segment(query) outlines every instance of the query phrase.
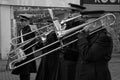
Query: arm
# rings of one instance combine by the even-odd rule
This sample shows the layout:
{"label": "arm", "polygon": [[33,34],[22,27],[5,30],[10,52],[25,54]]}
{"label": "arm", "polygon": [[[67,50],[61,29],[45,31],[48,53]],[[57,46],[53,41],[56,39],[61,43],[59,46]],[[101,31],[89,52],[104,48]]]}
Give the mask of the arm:
{"label": "arm", "polygon": [[[95,35],[96,39],[94,38],[90,39],[90,41],[87,40],[86,37],[82,36],[83,37],[79,37],[79,43],[78,41],[79,51],[82,56],[84,60],[89,61],[98,61],[102,59],[103,60],[104,59],[108,59],[108,61],[111,57],[112,49],[113,45],[111,37],[109,37],[106,33],[103,32],[99,33],[96,37]],[[94,41],[91,45],[91,43],[94,39]]]}

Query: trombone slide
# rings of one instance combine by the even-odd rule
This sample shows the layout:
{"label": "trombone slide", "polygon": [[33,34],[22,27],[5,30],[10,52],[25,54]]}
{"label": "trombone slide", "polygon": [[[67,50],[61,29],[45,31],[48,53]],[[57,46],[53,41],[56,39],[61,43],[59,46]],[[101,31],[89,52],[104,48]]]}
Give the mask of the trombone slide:
{"label": "trombone slide", "polygon": [[[75,33],[79,33],[77,32],[83,31],[86,27],[89,28],[90,26],[88,25],[92,25],[92,27],[96,27],[92,29],[91,27],[91,29],[91,33],[89,34],[91,34],[95,33],[95,32],[107,27],[108,27],[114,24],[116,19],[115,15],[111,13],[109,13],[92,21],[88,22],[87,22],[83,24],[67,30],[62,31],[58,31],[58,36],[57,34],[58,40],[52,43],[37,50],[33,52],[22,57],[21,58],[29,56],[30,55],[35,53],[36,52],[40,51],[49,47],[53,45],[54,44],[60,43],[61,41],[65,41],[63,39],[65,39],[69,36],[73,35]],[[10,64],[9,62],[10,69],[14,69],[24,65],[32,61],[47,55],[54,51],[55,51],[61,48],[61,47],[60,45],[59,47],[47,52],[32,59],[22,64],[15,66],[15,62],[16,64],[20,59],[20,58],[15,60],[13,62],[12,60]],[[64,47],[70,44],[76,42],[74,41],[78,41],[76,40],[78,39],[74,40],[63,45],[61,46],[63,47]],[[71,32],[75,32],[73,33]],[[69,35],[67,36],[65,35]],[[59,39],[60,37],[61,39]]]}
{"label": "trombone slide", "polygon": [[73,32],[78,31],[82,31],[86,29],[87,27],[90,31],[91,32],[92,32],[100,28],[103,29],[101,28],[105,28],[114,24],[115,23],[115,19],[116,19],[115,15],[111,13],[109,13],[105,15],[96,19],[89,22],[87,22],[78,26],[72,28],[67,30],[62,31],[58,31],[57,33],[59,38],[63,37]]}

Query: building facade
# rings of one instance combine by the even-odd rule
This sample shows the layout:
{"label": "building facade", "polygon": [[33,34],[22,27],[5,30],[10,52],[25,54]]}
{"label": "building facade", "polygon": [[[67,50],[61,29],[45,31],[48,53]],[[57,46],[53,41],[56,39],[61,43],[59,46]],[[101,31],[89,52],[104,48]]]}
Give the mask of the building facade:
{"label": "building facade", "polygon": [[[120,30],[117,29],[120,23],[119,21],[120,17],[119,14],[120,16],[120,0],[0,0],[0,58],[3,59],[8,59],[7,53],[8,54],[9,53],[11,46],[11,39],[13,35],[12,35],[13,33],[12,28],[15,26],[14,21],[15,16],[14,15],[14,8],[17,7],[45,7],[57,7],[62,8],[69,7],[68,3],[72,3],[85,6],[87,11],[98,10],[105,10],[105,11],[117,13],[116,15],[117,17],[116,25],[115,23],[116,29],[114,30],[117,30],[118,34],[120,34]],[[116,47],[118,48],[114,48],[117,49],[120,51],[120,47]]]}
{"label": "building facade", "polygon": [[10,22],[12,22],[14,18],[13,7],[18,6],[29,6],[33,7],[31,6],[35,7],[33,6],[44,7],[69,7],[68,3],[71,3],[80,4],[80,0],[0,0],[0,55],[2,59],[6,59],[8,58],[7,55],[9,53],[10,49],[11,37],[11,33],[12,31],[11,26],[12,26],[14,25]]}

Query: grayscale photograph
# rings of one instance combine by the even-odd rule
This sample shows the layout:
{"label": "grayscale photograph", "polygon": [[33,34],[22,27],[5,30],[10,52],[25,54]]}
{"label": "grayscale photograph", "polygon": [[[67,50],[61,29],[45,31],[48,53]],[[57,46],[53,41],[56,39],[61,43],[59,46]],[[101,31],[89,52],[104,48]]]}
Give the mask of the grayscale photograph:
{"label": "grayscale photograph", "polygon": [[120,0],[0,0],[0,80],[120,80]]}

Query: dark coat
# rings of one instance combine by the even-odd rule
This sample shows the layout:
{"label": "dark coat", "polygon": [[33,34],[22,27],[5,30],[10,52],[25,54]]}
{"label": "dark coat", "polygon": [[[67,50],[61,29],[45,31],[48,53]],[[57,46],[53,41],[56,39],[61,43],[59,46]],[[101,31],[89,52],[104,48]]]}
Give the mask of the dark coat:
{"label": "dark coat", "polygon": [[[77,47],[77,42],[75,42],[63,48],[63,52],[62,50],[63,55],[60,59],[60,63],[59,76],[58,75],[59,79],[57,80],[74,80],[75,77],[76,65],[78,58],[79,53]],[[73,19],[75,20],[68,21],[66,24],[66,29],[69,29],[77,26],[83,23],[84,23],[84,22],[78,19]],[[74,35],[70,37],[65,39],[64,41],[63,39],[63,43],[65,44],[70,42],[78,38],[76,37],[78,36]]]}
{"label": "dark coat", "polygon": [[112,51],[113,45],[113,43],[111,37],[110,37],[105,29],[102,30],[97,32],[91,35],[86,38],[83,33],[80,33],[78,37],[79,39],[78,43],[79,53],[79,57],[76,70],[76,79],[74,80],[111,80],[111,77],[108,66],[108,63],[111,58]]}
{"label": "dark coat", "polygon": [[[63,49],[62,53],[63,55],[60,59],[60,64],[59,75],[58,78],[59,76],[58,80],[74,80],[75,76],[76,65],[78,58],[78,53],[79,55],[77,48],[77,42],[76,42],[74,43],[73,43]],[[71,41],[76,39],[76,36],[73,36],[71,37],[66,40],[65,39],[65,43],[69,43]]]}
{"label": "dark coat", "polygon": [[[17,74],[28,73],[35,73],[37,69],[36,68],[36,61],[33,61],[29,63],[17,68],[12,71],[12,74],[16,74],[19,75]],[[35,37],[35,33],[30,33],[30,34],[23,36],[23,40],[25,41],[34,37]],[[31,32],[30,26],[25,26],[22,30],[22,34],[27,34],[25,33]],[[29,60],[34,58],[34,55],[31,55],[29,56],[24,60],[15,64],[16,65],[22,64],[23,63]],[[23,49],[23,50],[29,46],[35,43],[35,40],[32,41],[21,48]],[[26,55],[27,54],[28,54],[32,52],[33,51],[33,47],[30,48],[24,51]]]}
{"label": "dark coat", "polygon": [[[36,77],[36,79],[34,80],[57,80],[58,73],[59,63],[59,53],[60,53],[58,49],[57,51],[55,51],[41,58],[41,60],[38,70]],[[57,40],[56,34],[53,32],[51,33],[47,36],[47,41],[45,45],[45,46]],[[58,44],[60,43],[56,44],[47,48],[44,50],[43,49],[43,54],[58,47],[60,44]]]}

